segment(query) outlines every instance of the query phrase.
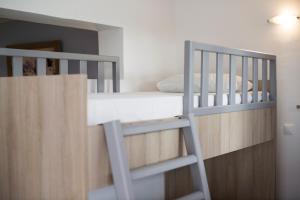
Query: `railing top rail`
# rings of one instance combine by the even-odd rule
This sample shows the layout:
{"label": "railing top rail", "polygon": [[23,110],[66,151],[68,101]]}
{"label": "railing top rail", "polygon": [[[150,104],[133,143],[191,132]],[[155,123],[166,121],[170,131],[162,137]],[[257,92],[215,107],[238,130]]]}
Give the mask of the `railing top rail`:
{"label": "railing top rail", "polygon": [[193,50],[200,51],[200,50],[217,53],[232,55],[240,56],[251,57],[261,59],[276,60],[276,56],[274,55],[264,53],[260,52],[247,50],[230,48],[221,46],[208,44],[204,43],[195,42],[191,41],[185,41],[190,43]]}
{"label": "railing top rail", "polygon": [[74,53],[56,52],[45,51],[31,50],[11,49],[12,48],[0,48],[0,56],[10,56],[25,57],[46,58],[55,59],[76,60],[90,61],[107,62],[118,62],[120,57],[114,56],[99,55],[83,54]]}

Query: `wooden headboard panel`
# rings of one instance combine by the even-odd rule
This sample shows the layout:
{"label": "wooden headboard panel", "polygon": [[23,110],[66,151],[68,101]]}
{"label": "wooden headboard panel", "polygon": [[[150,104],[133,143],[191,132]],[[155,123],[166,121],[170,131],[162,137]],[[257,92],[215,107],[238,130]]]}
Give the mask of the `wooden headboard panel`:
{"label": "wooden headboard panel", "polygon": [[[258,80],[258,91],[262,91],[262,80]],[[267,80],[267,91],[270,92],[270,82],[271,81]]]}
{"label": "wooden headboard panel", "polygon": [[[258,91],[262,91],[262,80],[258,80]],[[267,91],[270,92],[270,80],[267,80]],[[252,83],[252,80],[250,80],[248,81]],[[252,90],[253,89],[249,90],[252,91]]]}
{"label": "wooden headboard panel", "polygon": [[87,199],[87,141],[86,104],[87,98],[86,79],[86,75],[60,75],[58,76],[41,76],[0,78],[0,181],[0,199]]}

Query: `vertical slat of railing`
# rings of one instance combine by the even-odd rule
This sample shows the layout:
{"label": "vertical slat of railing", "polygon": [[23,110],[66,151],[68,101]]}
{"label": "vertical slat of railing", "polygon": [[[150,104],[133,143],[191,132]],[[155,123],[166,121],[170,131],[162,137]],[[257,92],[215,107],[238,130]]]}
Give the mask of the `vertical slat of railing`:
{"label": "vertical slat of railing", "polygon": [[192,113],[192,109],[194,108],[194,90],[193,86],[194,80],[194,50],[192,46],[192,42],[188,41],[185,41],[184,58],[184,88],[183,107],[183,114],[186,115]]}
{"label": "vertical slat of railing", "polygon": [[46,69],[47,71],[46,66],[46,58],[37,58],[37,74],[38,76],[42,75],[46,75]]}
{"label": "vertical slat of railing", "polygon": [[23,76],[23,57],[18,57],[14,56],[12,59],[12,75],[15,76]]}
{"label": "vertical slat of railing", "polygon": [[105,73],[104,68],[104,63],[102,62],[98,62],[97,77],[97,92],[99,93],[104,92],[104,86],[105,76],[104,78]]}
{"label": "vertical slat of railing", "polygon": [[60,59],[59,62],[59,74],[62,74],[60,75],[64,74],[68,74],[68,60],[64,59]]}
{"label": "vertical slat of railing", "polygon": [[80,74],[87,74],[87,61],[80,60],[80,67],[79,68]]}
{"label": "vertical slat of railing", "polygon": [[116,199],[121,200],[135,200],[134,195],[132,185],[131,177],[129,169],[128,157],[127,155],[124,138],[120,121],[113,121],[106,123],[104,123],[105,135],[108,152],[112,174],[113,179],[114,183],[114,187],[116,192]]}
{"label": "vertical slat of railing", "polygon": [[230,65],[229,82],[229,105],[234,105],[235,103],[236,84],[236,59],[234,55],[230,55]]}
{"label": "vertical slat of railing", "polygon": [[217,53],[217,57],[216,64],[217,62],[216,69],[216,98],[215,105],[220,106],[224,105],[223,104],[223,54],[221,54]]}
{"label": "vertical slat of railing", "polygon": [[201,80],[200,101],[199,103],[200,107],[207,107],[208,105],[208,93],[209,69],[209,52],[203,51],[202,50],[201,56],[202,54],[201,65]]}
{"label": "vertical slat of railing", "polygon": [[248,102],[248,59],[247,57],[243,57],[242,60],[242,102],[243,104],[247,104]]}
{"label": "vertical slat of railing", "polygon": [[115,62],[112,62],[112,71],[113,87],[113,92],[120,92],[120,65],[119,61]]}
{"label": "vertical slat of railing", "polygon": [[253,58],[253,69],[252,67],[253,72],[252,70],[253,76],[253,90],[252,99],[253,103],[258,102],[258,60],[257,58]]}
{"label": "vertical slat of railing", "polygon": [[276,99],[276,60],[270,60],[270,99],[271,101],[275,101]]}
{"label": "vertical slat of railing", "polygon": [[267,101],[267,61],[266,59],[262,59],[262,100],[263,102]]}

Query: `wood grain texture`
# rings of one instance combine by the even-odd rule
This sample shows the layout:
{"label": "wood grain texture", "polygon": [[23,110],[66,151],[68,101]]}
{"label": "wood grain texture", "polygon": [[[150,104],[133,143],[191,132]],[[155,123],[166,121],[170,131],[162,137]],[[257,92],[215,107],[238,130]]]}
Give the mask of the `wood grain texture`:
{"label": "wood grain texture", "polygon": [[[133,136],[127,137],[125,140],[128,156],[130,168],[135,168],[165,160],[175,158],[180,154],[180,145],[179,143],[180,139],[179,130],[169,130],[162,133],[152,133]],[[103,126],[90,126],[88,132],[88,140],[89,142],[88,147],[89,161],[88,159],[89,169],[89,190],[91,190],[103,187],[112,184],[112,178],[104,133]]]}
{"label": "wood grain texture", "polygon": [[48,76],[8,78],[0,78],[0,152],[0,199],[50,199],[87,199],[87,138],[86,105],[87,101],[86,80],[86,76],[71,75],[73,76]]}
{"label": "wood grain texture", "polygon": [[197,117],[196,119],[199,129],[201,146],[205,159],[210,158],[238,150],[271,140],[275,137],[276,121],[275,122],[276,114],[275,109],[260,109],[256,110],[251,110],[239,112],[225,113],[220,114]]}
{"label": "wood grain texture", "polygon": [[[212,199],[223,200],[250,200],[275,199],[275,177],[276,171],[275,164],[276,166],[275,157],[275,143],[272,141],[266,143],[260,144],[227,154],[206,160],[205,165]],[[166,173],[166,199],[174,199],[192,192],[192,187],[190,171],[188,167],[182,168]]]}
{"label": "wood grain texture", "polygon": [[[202,147],[203,155],[205,159],[211,158],[235,151],[265,142],[270,141],[275,137],[275,122],[274,118],[275,114],[275,109],[261,109],[259,110],[252,110],[239,112],[227,113],[198,117],[196,119],[199,128],[200,140]],[[134,168],[174,158],[186,154],[184,144],[183,138],[178,129],[164,131],[127,137],[125,139],[130,168]],[[108,159],[103,127],[101,125],[97,126],[92,126],[88,127],[89,149],[89,190],[103,187],[112,183],[111,173]]]}

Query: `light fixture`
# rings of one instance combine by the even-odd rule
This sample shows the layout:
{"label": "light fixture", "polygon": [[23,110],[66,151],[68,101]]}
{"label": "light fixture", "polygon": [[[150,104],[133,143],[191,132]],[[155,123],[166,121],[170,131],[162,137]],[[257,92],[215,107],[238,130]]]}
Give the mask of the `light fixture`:
{"label": "light fixture", "polygon": [[275,16],[268,20],[269,23],[271,23],[279,25],[290,26],[296,23],[300,18],[300,17],[296,16],[297,15],[284,14],[282,15]]}

